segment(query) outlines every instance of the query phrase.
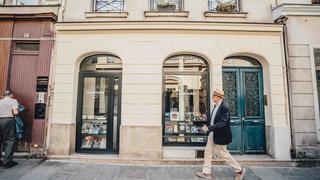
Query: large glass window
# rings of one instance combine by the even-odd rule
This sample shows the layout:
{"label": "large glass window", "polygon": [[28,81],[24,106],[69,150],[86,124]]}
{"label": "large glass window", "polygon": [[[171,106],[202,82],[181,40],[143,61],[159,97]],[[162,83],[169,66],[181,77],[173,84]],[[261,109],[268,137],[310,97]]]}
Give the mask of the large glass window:
{"label": "large glass window", "polygon": [[208,0],[209,10],[209,11],[224,12],[235,12],[239,11],[239,0]]}
{"label": "large glass window", "polygon": [[314,49],[314,57],[315,63],[316,79],[317,85],[318,99],[319,105],[320,103],[320,48],[316,49]]}
{"label": "large glass window", "polygon": [[154,11],[181,11],[183,8],[183,0],[150,0],[150,9]]}
{"label": "large glass window", "polygon": [[165,145],[203,145],[207,140],[207,136],[201,129],[202,125],[206,123],[209,112],[209,81],[208,66],[202,58],[196,56],[186,55],[172,57],[165,61],[163,69],[164,77],[164,100],[163,129],[164,129],[163,136],[163,141]]}
{"label": "large glass window", "polygon": [[94,8],[96,8],[93,10],[97,11],[114,12],[123,12],[124,10],[124,0],[95,0],[95,4]]}

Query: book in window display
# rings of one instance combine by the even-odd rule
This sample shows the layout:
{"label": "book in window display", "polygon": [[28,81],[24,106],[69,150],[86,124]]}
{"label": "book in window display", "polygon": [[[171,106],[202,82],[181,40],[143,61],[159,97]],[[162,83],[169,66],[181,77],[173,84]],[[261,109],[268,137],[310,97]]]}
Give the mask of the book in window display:
{"label": "book in window display", "polygon": [[95,136],[92,147],[94,149],[100,149],[101,142],[100,138],[96,138]]}
{"label": "book in window display", "polygon": [[169,123],[171,124],[165,124],[165,133],[173,133],[173,124]]}
{"label": "book in window display", "polygon": [[83,134],[89,133],[89,131],[91,127],[91,123],[83,123],[82,128],[82,130],[81,130]]}
{"label": "book in window display", "polygon": [[99,130],[100,130],[101,123],[91,123],[91,128],[90,126],[89,134],[99,134]]}
{"label": "book in window display", "polygon": [[179,133],[185,133],[186,131],[186,123],[179,123]]}
{"label": "book in window display", "polygon": [[165,121],[170,121],[170,112],[165,112]]}
{"label": "book in window display", "polygon": [[100,149],[105,149],[106,147],[107,141],[106,137],[103,137],[101,140],[100,145]]}
{"label": "book in window display", "polygon": [[107,123],[105,122],[103,122],[101,126],[101,134],[106,134],[107,132]]}
{"label": "book in window display", "polygon": [[82,144],[81,148],[91,148],[94,141],[94,137],[92,136],[87,136],[82,140]]}
{"label": "book in window display", "polygon": [[173,121],[179,121],[179,112],[177,111],[171,111],[170,114],[170,120]]}
{"label": "book in window display", "polygon": [[177,137],[168,137],[167,140],[169,142],[176,142],[177,141]]}
{"label": "book in window display", "polygon": [[173,133],[178,133],[178,124],[174,124],[173,127]]}
{"label": "book in window display", "polygon": [[181,136],[178,136],[177,138],[177,142],[185,142],[185,137]]}
{"label": "book in window display", "polygon": [[190,112],[186,112],[185,115],[185,121],[191,121],[192,119],[192,113]]}

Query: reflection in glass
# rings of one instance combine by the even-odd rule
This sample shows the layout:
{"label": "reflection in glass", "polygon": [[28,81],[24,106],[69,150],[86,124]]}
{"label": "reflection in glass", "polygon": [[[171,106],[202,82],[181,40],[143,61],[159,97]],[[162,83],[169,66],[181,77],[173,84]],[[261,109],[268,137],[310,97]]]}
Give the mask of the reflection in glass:
{"label": "reflection in glass", "polygon": [[165,113],[164,116],[164,143],[187,144],[202,143],[206,142],[206,134],[201,130],[202,125],[206,123],[208,115],[208,73],[207,66],[202,58],[195,56],[175,56],[165,61],[163,69],[165,74],[164,109]]}
{"label": "reflection in glass", "polygon": [[81,131],[82,135],[82,141],[81,148],[90,149],[106,149],[107,140],[106,136],[107,132],[107,118],[108,96],[108,83],[109,79],[100,77],[86,77],[84,80],[83,109],[82,107],[82,127]]}
{"label": "reflection in glass", "polygon": [[223,66],[226,67],[257,67],[261,67],[260,63],[254,59],[246,56],[233,56],[235,57],[230,57],[226,58],[223,62]]}

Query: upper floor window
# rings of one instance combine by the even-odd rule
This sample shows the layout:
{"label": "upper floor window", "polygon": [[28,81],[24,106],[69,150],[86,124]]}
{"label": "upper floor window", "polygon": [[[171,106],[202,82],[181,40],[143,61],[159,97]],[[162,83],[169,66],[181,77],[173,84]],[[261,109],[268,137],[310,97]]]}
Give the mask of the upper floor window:
{"label": "upper floor window", "polygon": [[183,7],[183,0],[150,0],[150,9],[153,11],[182,11]]}
{"label": "upper floor window", "polygon": [[320,0],[312,0],[312,4],[320,4]]}
{"label": "upper floor window", "polygon": [[94,10],[97,11],[114,12],[123,12],[124,10],[124,0],[94,0],[95,4],[94,5]]}
{"label": "upper floor window", "polygon": [[208,0],[209,10],[209,11],[222,12],[236,12],[240,11],[239,4],[239,0]]}
{"label": "upper floor window", "polygon": [[38,5],[39,4],[39,0],[17,0],[17,5]]}

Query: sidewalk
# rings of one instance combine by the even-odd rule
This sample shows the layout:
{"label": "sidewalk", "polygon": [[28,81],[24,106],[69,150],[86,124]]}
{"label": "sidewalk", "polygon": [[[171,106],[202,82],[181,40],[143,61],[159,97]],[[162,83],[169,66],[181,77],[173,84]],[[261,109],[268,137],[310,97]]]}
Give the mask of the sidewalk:
{"label": "sidewalk", "polygon": [[[54,162],[56,161],[49,161],[42,163],[37,159],[32,159],[28,160],[24,159],[18,159],[19,164],[15,167],[10,169],[6,169],[0,168],[0,180],[79,180],[156,180],[195,180],[199,179],[193,174],[197,171],[201,171],[201,165],[190,165],[186,166],[178,165],[150,165],[146,166],[142,165],[122,165],[104,164],[82,163],[62,161]],[[305,168],[287,167],[270,167],[248,166],[247,168],[245,179],[250,180],[257,180],[261,179],[266,180],[297,180],[301,179],[316,180],[320,179],[320,167]],[[213,166],[213,171],[217,180],[233,180],[233,173],[232,169],[226,166]]]}

